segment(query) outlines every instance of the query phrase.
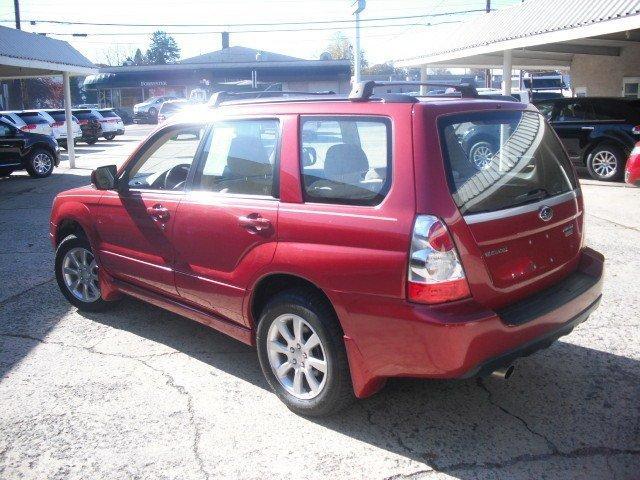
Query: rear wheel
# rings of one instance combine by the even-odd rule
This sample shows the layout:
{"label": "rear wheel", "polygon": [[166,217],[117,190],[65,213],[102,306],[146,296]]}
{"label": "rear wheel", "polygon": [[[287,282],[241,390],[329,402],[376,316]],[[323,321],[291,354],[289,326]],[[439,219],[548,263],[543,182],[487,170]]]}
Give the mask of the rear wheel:
{"label": "rear wheel", "polygon": [[622,150],[617,146],[610,144],[604,144],[597,147],[592,151],[587,160],[587,166],[590,176],[596,180],[607,181],[615,181],[621,179],[623,174],[624,156]]}
{"label": "rear wheel", "polygon": [[56,251],[55,266],[56,279],[61,291],[68,301],[80,310],[95,311],[103,310],[109,306],[109,302],[104,301],[101,295],[98,277],[98,267],[89,242],[84,236],[68,235],[59,245]]}
{"label": "rear wheel", "polygon": [[42,149],[36,149],[31,154],[27,166],[27,171],[31,177],[38,178],[44,178],[49,176],[53,172],[54,166],[54,159],[51,153]]}
{"label": "rear wheel", "polygon": [[88,137],[90,138],[86,138],[85,141],[88,145],[92,145],[96,143],[98,141],[98,137]]}
{"label": "rear wheel", "polygon": [[114,133],[108,133],[104,135],[104,138],[109,141],[112,141],[116,136],[116,134]]}
{"label": "rear wheel", "polygon": [[469,158],[475,167],[479,170],[483,170],[489,167],[491,164],[492,159],[496,152],[495,148],[490,142],[486,141],[479,141],[473,145],[469,151]]}
{"label": "rear wheel", "polygon": [[316,292],[305,289],[294,289],[279,294],[268,303],[263,310],[258,326],[256,339],[259,359],[262,370],[270,386],[288,408],[298,414],[308,416],[321,416],[335,413],[350,403],[354,397],[347,357],[339,324],[331,306]]}

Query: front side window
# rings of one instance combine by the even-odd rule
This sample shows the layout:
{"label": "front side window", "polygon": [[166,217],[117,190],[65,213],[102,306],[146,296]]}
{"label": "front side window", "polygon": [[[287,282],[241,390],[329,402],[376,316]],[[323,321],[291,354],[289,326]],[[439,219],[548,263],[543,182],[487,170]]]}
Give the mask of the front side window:
{"label": "front side window", "polygon": [[134,165],[128,172],[128,186],[132,189],[147,189],[181,191],[185,189],[187,178],[197,152],[203,134],[204,128],[198,125],[176,127],[170,128],[154,140]]}
{"label": "front side window", "polygon": [[244,195],[276,196],[277,185],[275,181],[278,155],[280,129],[278,119],[248,119],[223,121],[214,123],[203,151],[204,162],[196,174],[193,189],[220,193]]}
{"label": "front side window", "polygon": [[570,162],[552,129],[539,113],[527,111],[495,112],[491,111],[453,115],[440,120],[440,133],[453,197],[462,214],[489,212],[532,203],[568,192],[578,187]]}
{"label": "front side window", "polygon": [[300,155],[305,201],[328,203],[363,205],[375,205],[381,202],[389,188],[391,180],[391,125],[389,119],[373,117],[302,117],[301,138],[301,150]]}

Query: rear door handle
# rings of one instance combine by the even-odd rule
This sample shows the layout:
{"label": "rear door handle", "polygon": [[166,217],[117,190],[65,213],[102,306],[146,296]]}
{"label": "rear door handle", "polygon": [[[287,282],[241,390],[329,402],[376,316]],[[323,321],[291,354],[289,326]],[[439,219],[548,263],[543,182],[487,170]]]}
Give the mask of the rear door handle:
{"label": "rear door handle", "polygon": [[161,223],[165,223],[169,220],[170,216],[169,210],[161,204],[156,204],[147,208],[147,213],[155,220]]}
{"label": "rear door handle", "polygon": [[594,130],[595,127],[591,126],[584,126],[580,128],[583,130]]}
{"label": "rear door handle", "polygon": [[251,232],[262,232],[267,230],[271,228],[271,222],[266,218],[262,217],[257,213],[253,213],[246,215],[238,217],[238,222],[241,227],[245,228]]}

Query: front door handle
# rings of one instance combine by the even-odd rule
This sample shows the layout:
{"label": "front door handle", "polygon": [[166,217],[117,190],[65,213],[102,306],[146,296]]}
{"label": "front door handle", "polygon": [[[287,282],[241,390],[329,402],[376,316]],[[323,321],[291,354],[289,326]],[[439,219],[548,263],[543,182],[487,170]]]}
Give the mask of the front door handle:
{"label": "front door handle", "polygon": [[580,128],[583,130],[593,130],[596,128],[592,126],[584,126]]}
{"label": "front door handle", "polygon": [[271,222],[266,218],[262,217],[257,213],[253,213],[238,217],[238,222],[240,226],[245,228],[251,232],[262,232],[267,230],[271,228]]}
{"label": "front door handle", "polygon": [[156,204],[147,208],[147,213],[155,220],[161,223],[165,223],[169,220],[170,216],[170,212],[167,208],[160,204]]}

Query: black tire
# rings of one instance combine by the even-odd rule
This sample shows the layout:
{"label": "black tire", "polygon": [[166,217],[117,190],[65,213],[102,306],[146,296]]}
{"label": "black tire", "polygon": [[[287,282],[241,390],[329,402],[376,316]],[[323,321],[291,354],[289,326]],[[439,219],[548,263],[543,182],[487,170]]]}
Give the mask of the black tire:
{"label": "black tire", "polygon": [[[263,374],[272,389],[288,408],[295,413],[304,416],[317,417],[333,414],[344,408],[354,400],[354,395],[348,362],[341,328],[332,308],[323,297],[313,290],[298,288],[283,292],[274,297],[263,309],[258,324],[256,336],[258,355]],[[271,366],[267,349],[269,328],[277,318],[285,314],[293,314],[299,316],[313,328],[320,339],[324,351],[327,371],[324,385],[316,397],[306,399],[301,399],[288,392],[277,378]]]}
{"label": "black tire", "polygon": [[93,255],[90,243],[83,235],[69,235],[61,241],[56,250],[55,259],[55,274],[58,285],[62,293],[70,303],[82,311],[101,311],[110,307],[113,302],[107,302],[103,300],[101,294],[98,299],[90,302],[84,301],[74,295],[65,282],[63,270],[63,264],[66,254],[71,250],[78,247],[89,251]]}
{"label": "black tire", "polygon": [[44,178],[50,176],[53,171],[55,163],[54,157],[52,153],[44,149],[38,148],[31,152],[26,168],[29,175],[34,178]]}
{"label": "black tire", "polygon": [[[602,181],[618,181],[622,179],[624,172],[625,154],[621,148],[614,144],[608,143],[604,143],[596,147],[588,156],[586,164],[590,176],[594,179]],[[603,159],[612,158],[615,163],[613,172],[606,172],[607,168],[603,168]]]}
{"label": "black tire", "polygon": [[99,139],[99,137],[91,137],[84,139],[85,141],[88,145],[92,145],[96,143]]}
{"label": "black tire", "polygon": [[108,133],[104,135],[104,138],[109,141],[111,141],[115,139],[116,135],[115,133]]}

